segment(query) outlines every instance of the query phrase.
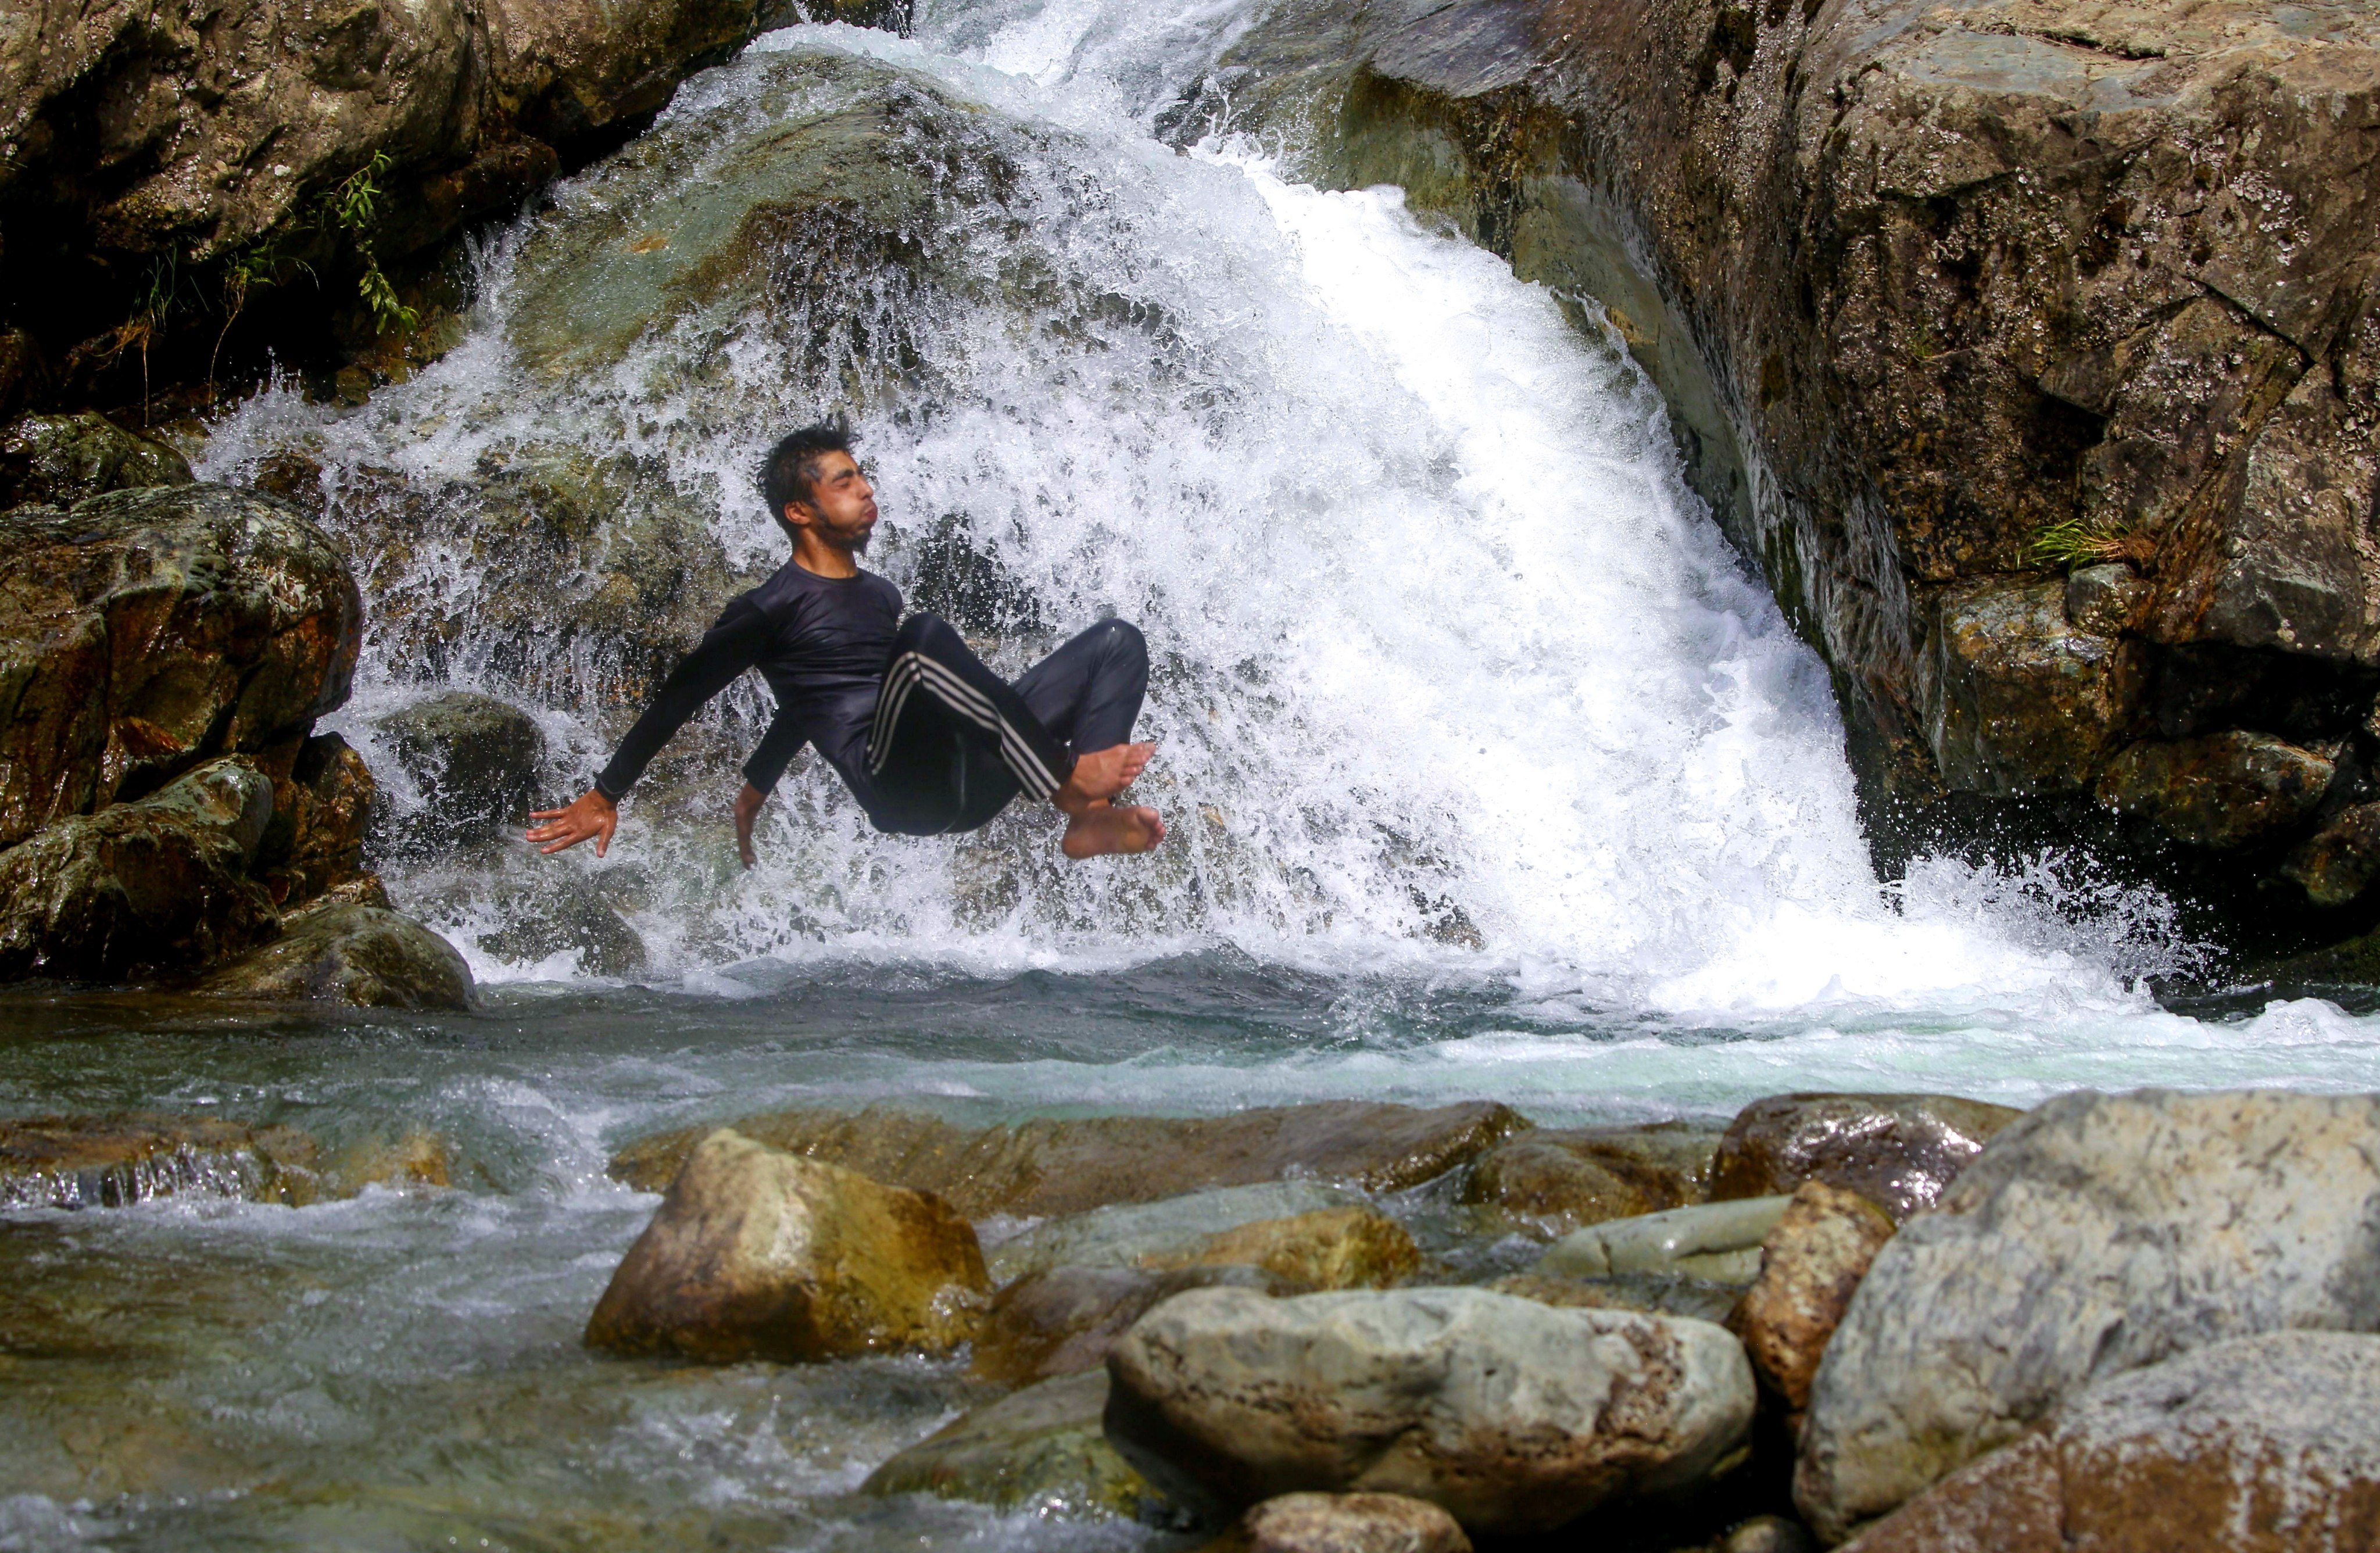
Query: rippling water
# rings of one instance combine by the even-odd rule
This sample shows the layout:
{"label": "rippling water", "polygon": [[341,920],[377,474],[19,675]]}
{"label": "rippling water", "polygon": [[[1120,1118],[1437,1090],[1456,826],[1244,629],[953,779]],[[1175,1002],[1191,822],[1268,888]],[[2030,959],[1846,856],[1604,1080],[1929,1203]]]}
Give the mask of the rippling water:
{"label": "rippling water", "polygon": [[[660,188],[599,166],[487,249],[472,337],[441,365],[350,411],[268,393],[219,428],[205,472],[237,479],[290,447],[320,459],[330,523],[373,561],[374,633],[344,728],[410,807],[371,719],[450,683],[529,701],[575,782],[626,721],[601,659],[477,592],[475,480],[534,458],[633,451],[651,497],[692,510],[730,568],[773,564],[772,540],[740,473],[783,426],[851,400],[893,528],[949,514],[1038,619],[1001,639],[1012,658],[1110,608],[1140,620],[1160,656],[1148,724],[1164,744],[1149,795],[1175,824],[1163,855],[1067,867],[1033,816],[964,842],[876,838],[821,770],[799,767],[769,815],[755,874],[728,864],[729,763],[764,710],[748,689],[694,735],[691,777],[639,793],[612,860],[496,853],[389,862],[392,891],[464,946],[490,995],[473,1016],[260,1019],[155,1001],[11,1001],[0,1012],[0,1107],[12,1113],[150,1108],[303,1125],[331,1143],[428,1127],[454,1144],[457,1189],[290,1209],[203,1202],[0,1218],[0,1547],[1130,1546],[1156,1534],[851,1495],[869,1467],[978,1397],[953,1365],[909,1361],[705,1371],[596,1359],[576,1344],[587,1309],[653,1204],[602,1179],[608,1148],[643,1132],[785,1104],[900,1102],[984,1123],[1049,1111],[1206,1112],[1311,1098],[1503,1098],[1542,1122],[1717,1113],[1791,1088],[1937,1089],[2023,1104],[2076,1085],[2374,1086],[2380,1025],[2314,1001],[2168,1013],[2143,979],[2192,961],[2163,904],[2054,859],[2010,873],[1935,859],[1887,888],[1869,870],[1826,676],[1683,487],[1656,394],[1589,315],[1409,217],[1393,191],[1320,192],[1246,142],[1161,143],[1151,128],[1261,8],[1081,3],[930,7],[912,42],[834,27],[789,29],[686,88],[643,151],[680,170]],[[771,134],[847,108],[892,77],[967,113],[965,152],[1026,157],[991,215],[933,236],[965,285],[903,295],[904,371],[821,382],[789,367],[833,346],[836,298],[658,322],[601,372],[540,374],[534,341],[572,334],[539,290],[578,230],[693,221]],[[588,897],[622,911],[649,952],[633,982],[586,975],[574,952],[506,952],[508,927]],[[388,469],[420,496],[401,544],[361,492]],[[1001,281],[1030,272],[1062,300],[1021,325]],[[915,585],[921,552],[892,546],[883,564]]]}

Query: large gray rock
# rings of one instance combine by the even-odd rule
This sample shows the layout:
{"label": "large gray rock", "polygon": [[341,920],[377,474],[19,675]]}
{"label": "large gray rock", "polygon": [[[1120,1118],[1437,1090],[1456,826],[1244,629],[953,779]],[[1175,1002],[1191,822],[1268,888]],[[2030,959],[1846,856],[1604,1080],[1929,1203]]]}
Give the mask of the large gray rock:
{"label": "large gray rock", "polygon": [[1290,1491],[1380,1491],[1440,1504],[1474,1534],[1546,1531],[1614,1499],[1692,1486],[1732,1464],[1742,1451],[1754,1411],[1753,1379],[1739,1344],[1706,1322],[1601,1310],[1562,1310],[1477,1289],[1430,1289],[1381,1293],[1332,1293],[1278,1300],[1238,1289],[1182,1293],[1148,1313],[1110,1353],[1109,1438],[1150,1480],[1186,1502],[1231,1511]]}
{"label": "large gray rock", "polygon": [[394,911],[366,904],[327,904],[285,919],[280,938],[207,974],[192,990],[210,996],[269,1001],[313,1001],[381,1007],[466,1010],[472,1005],[475,980],[461,955],[437,933]]}
{"label": "large gray rock", "polygon": [[111,491],[65,511],[22,508],[0,520],[0,845],[10,846],[43,825],[147,790],[215,755],[290,752],[313,719],[345,701],[361,640],[361,598],[339,552],[321,530],[280,501],[218,484]]}
{"label": "large gray rock", "polygon": [[2022,1113],[2011,1108],[1952,1096],[1801,1093],[1764,1098],[1744,1107],[1728,1127],[1713,1166],[1711,1195],[1721,1200],[1791,1194],[1807,1181],[1821,1181],[1852,1191],[1887,1209],[1898,1220],[1931,1207],[1994,1135]]}
{"label": "large gray rock", "polygon": [[2294,1330],[2221,1342],[2095,1385],[2061,1409],[2047,1426],[1937,1484],[1850,1545],[1860,1553],[2129,1553],[2141,1549],[2220,1548],[2243,1553],[2362,1553],[2380,1540],[2380,1338]]}
{"label": "large gray rock", "polygon": [[871,1495],[920,1493],[988,1504],[1008,1512],[1027,1512],[1041,1519],[1091,1516],[1154,1519],[1168,1509],[1165,1499],[1108,1443],[1101,1426],[1111,1384],[1104,1369],[1093,1369],[1037,1384],[966,1414],[882,1463],[861,1486]]}
{"label": "large gray rock", "polygon": [[2380,1318],[2380,1098],[2268,1092],[2192,1094],[2149,1090],[2118,1097],[2078,1092],[2048,1102],[2002,1132],[1931,1212],[1912,1219],[1876,1257],[1830,1341],[1814,1384],[1794,1491],[1806,1520],[1834,1541],[1969,1462],[2012,1441],[2094,1382],[2228,1339],[2292,1328],[2373,1331]]}
{"label": "large gray rock", "polygon": [[83,981],[145,980],[189,972],[275,938],[281,929],[273,901],[249,873],[272,818],[272,782],[246,758],[212,760],[142,800],[62,820],[0,854],[0,981],[37,976]]}

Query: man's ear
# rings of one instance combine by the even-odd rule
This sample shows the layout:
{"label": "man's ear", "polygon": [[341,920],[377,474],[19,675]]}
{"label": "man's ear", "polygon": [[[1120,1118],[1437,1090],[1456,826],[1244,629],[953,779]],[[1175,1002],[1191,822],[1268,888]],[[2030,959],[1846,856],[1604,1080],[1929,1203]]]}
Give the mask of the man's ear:
{"label": "man's ear", "polygon": [[806,527],[815,520],[815,515],[805,503],[796,500],[788,502],[781,508],[780,519],[789,529]]}

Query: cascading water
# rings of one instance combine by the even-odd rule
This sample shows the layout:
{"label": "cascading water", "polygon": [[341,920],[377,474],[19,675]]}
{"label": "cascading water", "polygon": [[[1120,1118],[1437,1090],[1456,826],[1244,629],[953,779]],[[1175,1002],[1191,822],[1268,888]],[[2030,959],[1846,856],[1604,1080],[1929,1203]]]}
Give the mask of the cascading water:
{"label": "cascading water", "polygon": [[[783,1104],[891,1100],[982,1122],[1059,1110],[1190,1111],[1317,1097],[1505,1099],[1544,1122],[1718,1111],[1784,1088],[1944,1089],[2021,1103],[2082,1083],[2373,1085],[2374,1025],[2313,1001],[2209,1022],[2159,1011],[2138,981],[2188,955],[2155,898],[1935,859],[1888,890],[1868,868],[1826,677],[1682,484],[1658,397],[1579,298],[1558,298],[1408,216],[1392,192],[1323,193],[1245,140],[1159,135],[1263,6],[1019,0],[924,7],[914,40],[832,26],[787,29],[686,86],[654,128],[484,248],[468,338],[433,368],[345,409],[273,390],[214,427],[202,472],[295,491],[349,545],[373,618],[355,701],[337,717],[390,793],[384,869],[396,900],[453,936],[491,987],[478,1016],[280,1020],[82,1002],[31,1013],[0,1056],[0,1101],[15,1111],[152,1109],[302,1126],[333,1149],[425,1129],[451,1142],[457,1190],[285,1208],[184,1196],[103,1213],[1,1212],[0,1356],[0,1547],[1141,1546],[1148,1529],[851,1495],[873,1464],[981,1396],[951,1363],[692,1371],[589,1358],[577,1328],[651,1202],[603,1179],[607,1149],[629,1136]],[[969,631],[1005,671],[1107,612],[1139,621],[1158,655],[1147,730],[1162,746],[1144,793],[1173,827],[1155,857],[1064,864],[1046,816],[1015,811],[977,837],[881,838],[816,761],[798,763],[768,809],[755,872],[735,867],[727,805],[769,706],[747,683],[686,733],[636,793],[613,857],[410,845],[421,805],[377,720],[428,693],[464,686],[528,707],[548,736],[552,797],[574,794],[678,651],[784,552],[747,483],[757,454],[792,423],[850,411],[889,516],[874,565]],[[558,924],[617,912],[644,951],[607,977]]]}

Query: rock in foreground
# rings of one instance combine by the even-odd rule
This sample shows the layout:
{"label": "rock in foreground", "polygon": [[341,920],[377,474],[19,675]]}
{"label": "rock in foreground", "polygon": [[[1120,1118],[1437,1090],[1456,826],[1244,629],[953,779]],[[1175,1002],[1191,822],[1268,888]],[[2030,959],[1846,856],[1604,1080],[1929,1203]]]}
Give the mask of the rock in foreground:
{"label": "rock in foreground", "polygon": [[672,1184],[658,1212],[614,1274],[585,1329],[588,1344],[624,1353],[670,1353],[709,1363],[762,1359],[798,1362],[884,1350],[948,1351],[972,1335],[989,1284],[973,1229],[938,1197],[881,1185],[854,1171],[791,1156],[722,1128],[704,1140]]}
{"label": "rock in foreground", "polygon": [[1730,1315],[1729,1325],[1742,1341],[1756,1377],[1783,1401],[1797,1425],[1826,1348],[1876,1255],[1896,1231],[1885,1210],[1852,1193],[1820,1182],[1809,1182],[1795,1193],[1783,1215],[1763,1241],[1761,1273]]}
{"label": "rock in foreground", "polygon": [[1108,1351],[1139,1317],[1162,1301],[1193,1289],[1232,1285],[1272,1295],[1312,1292],[1250,1265],[1192,1266],[1164,1272],[1121,1268],[1061,1267],[1029,1274],[1000,1288],[975,1343],[973,1371],[984,1378],[1013,1385],[1025,1385],[1103,1365]]}
{"label": "rock in foreground", "polygon": [[2295,1330],[2222,1342],[2095,1386],[2061,1410],[2052,1424],[1942,1481],[1850,1545],[1860,1553],[2130,1553],[2136,1549],[2221,1548],[2236,1553],[2363,1553],[2380,1540],[2380,1338]]}
{"label": "rock in foreground", "polygon": [[1041,1518],[1077,1516],[1149,1517],[1164,1511],[1164,1499],[1115,1450],[1102,1434],[1101,1421],[1111,1386],[1105,1370],[1092,1370],[1038,1384],[965,1415],[884,1462],[862,1486],[863,1493],[884,1495],[920,1492],[988,1504],[1006,1511],[1026,1511]]}
{"label": "rock in foreground", "polygon": [[2093,1382],[2223,1341],[2290,1328],[2368,1330],[2380,1323],[2380,1098],[2266,1092],[2200,1094],[2146,1091],[2124,1096],[2075,1093],[2054,1099],[2005,1130],[1931,1213],[1915,1218],[1879,1253],[1828,1346],[1813,1388],[1794,1491],[1805,1519],[1830,1541],[1887,1512],[1950,1472],[2011,1441]]}
{"label": "rock in foreground", "polygon": [[[1473,1102],[1425,1110],[1393,1104],[1338,1101],[1253,1110],[1206,1119],[1111,1117],[1073,1120],[1042,1119],[972,1132],[916,1113],[872,1110],[857,1113],[802,1110],[745,1118],[731,1123],[738,1132],[776,1147],[852,1169],[885,1183],[935,1193],[968,1217],[1069,1215],[1111,1204],[1144,1203],[1207,1188],[1273,1182],[1293,1173],[1376,1192],[1400,1191],[1453,1169],[1530,1123],[1501,1104]],[[689,1129],[640,1141],[614,1156],[613,1177],[646,1190],[661,1190],[705,1132]]]}
{"label": "rock in foreground", "polygon": [[461,955],[439,934],[389,909],[360,904],[329,904],[286,919],[281,938],[209,974],[192,990],[212,996],[264,1001],[326,1001],[355,1005],[418,1009],[468,1010],[474,995],[474,978]]}
{"label": "rock in foreground", "polygon": [[1217,1553],[1471,1553],[1472,1545],[1458,1523],[1439,1506],[1402,1496],[1378,1493],[1340,1494],[1298,1493],[1281,1496],[1251,1508],[1216,1547]]}
{"label": "rock in foreground", "polygon": [[1149,1312],[1110,1353],[1109,1438],[1154,1483],[1184,1501],[1228,1512],[1290,1491],[1380,1491],[1439,1503],[1474,1534],[1546,1531],[1610,1500],[1691,1486],[1732,1463],[1746,1437],[1754,1408],[1754,1382],[1739,1344],[1720,1329],[1701,1322],[1599,1310],[1561,1310],[1476,1289],[1431,1289],[1382,1293],[1332,1293],[1274,1301],[1242,1290],[1206,1290],[1180,1295]]}
{"label": "rock in foreground", "polygon": [[1745,1106],[1727,1129],[1714,1165],[1712,1196],[1722,1199],[1791,1194],[1805,1181],[1817,1180],[1848,1189],[1886,1208],[1898,1221],[1936,1204],[1942,1193],[1995,1134],[2023,1113],[2011,1108],[1948,1096],[1802,1093],[1767,1098]]}

